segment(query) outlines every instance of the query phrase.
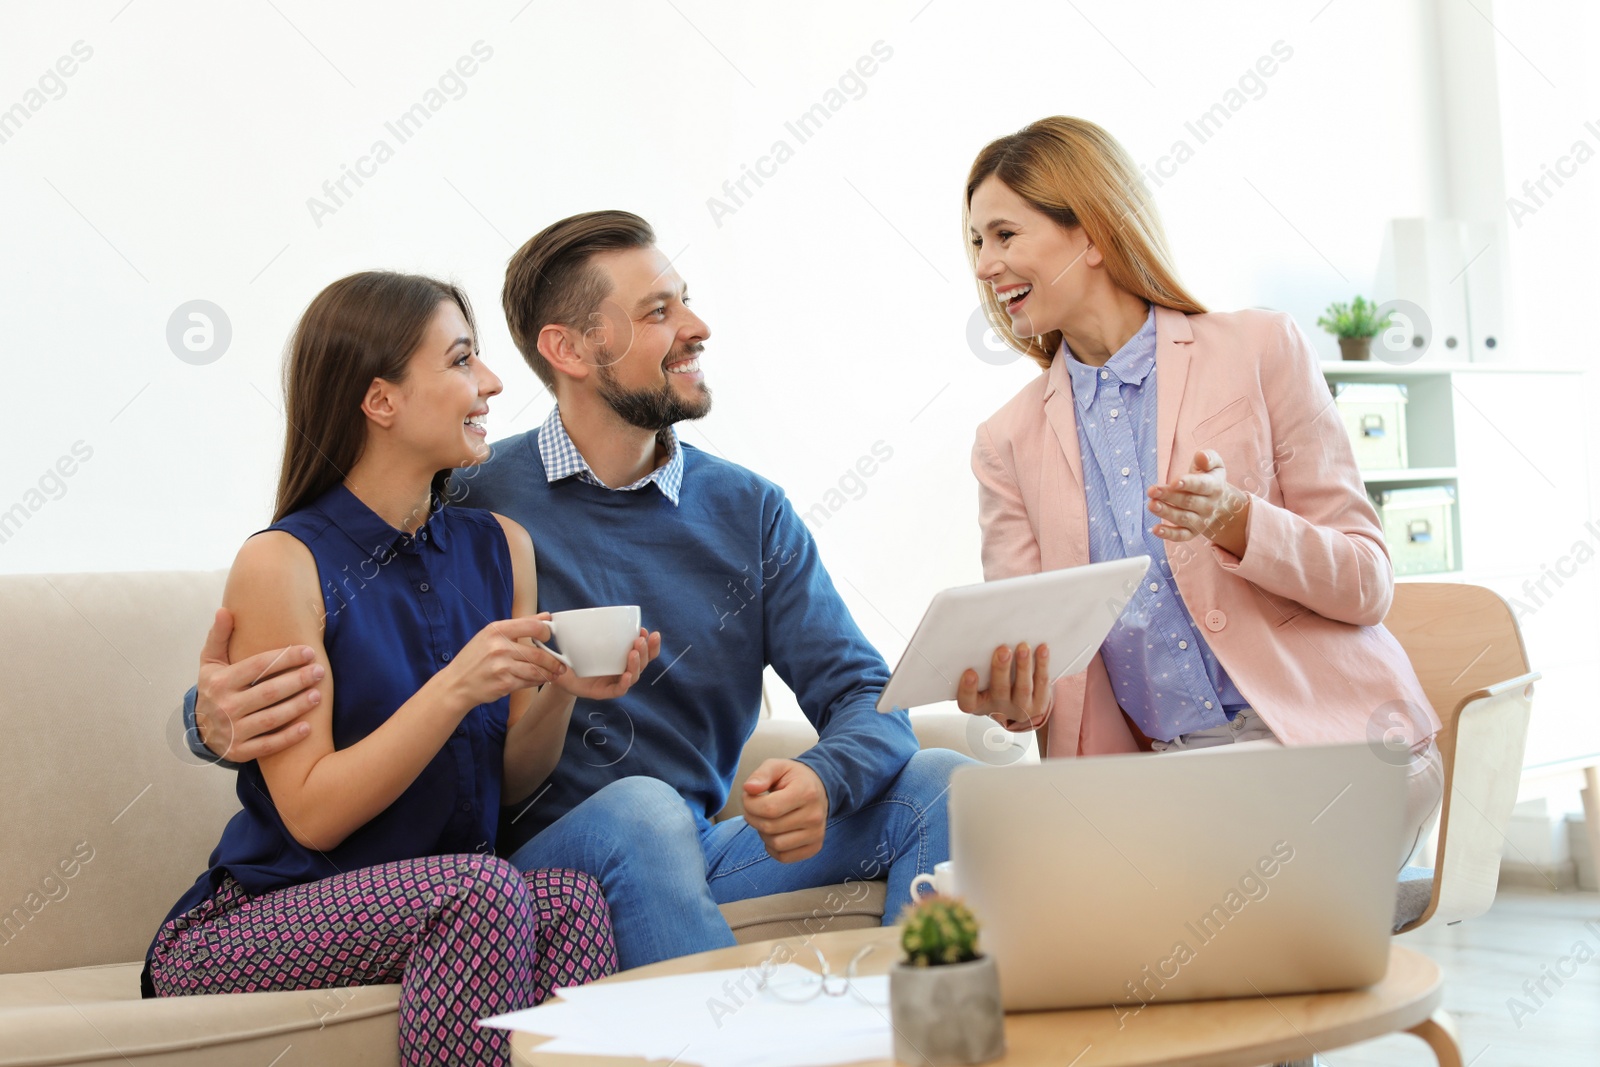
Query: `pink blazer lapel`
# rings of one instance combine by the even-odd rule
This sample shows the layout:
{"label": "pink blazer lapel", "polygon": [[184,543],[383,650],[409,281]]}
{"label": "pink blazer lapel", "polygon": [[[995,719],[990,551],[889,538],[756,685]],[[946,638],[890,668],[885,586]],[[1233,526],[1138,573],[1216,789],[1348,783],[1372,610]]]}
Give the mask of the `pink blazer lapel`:
{"label": "pink blazer lapel", "polygon": [[1164,484],[1174,477],[1173,468],[1178,467],[1178,474],[1189,471],[1191,457],[1177,457],[1173,455],[1176,431],[1190,368],[1193,338],[1188,318],[1183,312],[1157,305],[1155,309],[1157,338],[1156,367],[1158,400],[1156,461],[1157,465],[1156,484]]}
{"label": "pink blazer lapel", "polygon": [[1045,414],[1062,450],[1072,474],[1081,493],[1083,481],[1079,443],[1076,425],[1076,414],[1070,377],[1065,364],[1066,357],[1059,353],[1048,369],[1045,399]]}
{"label": "pink blazer lapel", "polygon": [[1058,352],[1045,375],[1045,415],[1067,461],[1067,469],[1072,470],[1072,477],[1078,484],[1078,491],[1083,491],[1083,456],[1078,451],[1078,413],[1072,405],[1072,377],[1067,372],[1066,357]]}

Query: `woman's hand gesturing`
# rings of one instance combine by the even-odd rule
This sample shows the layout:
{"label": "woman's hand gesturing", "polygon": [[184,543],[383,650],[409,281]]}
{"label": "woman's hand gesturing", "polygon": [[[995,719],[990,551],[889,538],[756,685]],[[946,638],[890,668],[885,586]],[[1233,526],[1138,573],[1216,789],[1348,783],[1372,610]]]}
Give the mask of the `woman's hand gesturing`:
{"label": "woman's hand gesturing", "polygon": [[1147,491],[1150,501],[1147,509],[1162,520],[1152,531],[1168,541],[1183,543],[1199,536],[1242,559],[1246,546],[1251,495],[1228,482],[1223,458],[1215,450],[1203,450],[1195,454],[1191,471],[1167,484],[1150,487]]}

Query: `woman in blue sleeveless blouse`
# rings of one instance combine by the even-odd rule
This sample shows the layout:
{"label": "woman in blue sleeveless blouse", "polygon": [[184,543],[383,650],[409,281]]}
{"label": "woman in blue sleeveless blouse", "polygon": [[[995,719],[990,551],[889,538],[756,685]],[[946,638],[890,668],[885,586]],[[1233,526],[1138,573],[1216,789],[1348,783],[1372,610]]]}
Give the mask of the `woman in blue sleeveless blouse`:
{"label": "woman in blue sleeveless blouse", "polygon": [[460,289],[425,277],[369,271],[333,283],[312,302],[299,324],[286,365],[287,439],[273,526],[245,542],[231,570],[224,599],[236,619],[229,652],[235,661],[272,647],[309,647],[320,670],[308,740],[239,770],[240,811],[228,824],[205,872],[169,913],[146,957],[145,995],[159,996],[400,983],[399,1036],[402,1063],[506,1062],[506,1032],[476,1029],[476,1019],[538,1003],[552,988],[597,979],[617,967],[610,919],[596,882],[575,871],[520,872],[493,854],[499,808],[533,793],[557,763],[575,696],[609,698],[627,691],[660,644],[642,630],[623,676],[580,680],[531,640],[548,638],[547,615],[536,615],[534,546],[522,526],[490,512],[443,504],[442,490],[451,469],[481,462],[488,454],[483,419],[501,383],[479,359],[471,308]]}

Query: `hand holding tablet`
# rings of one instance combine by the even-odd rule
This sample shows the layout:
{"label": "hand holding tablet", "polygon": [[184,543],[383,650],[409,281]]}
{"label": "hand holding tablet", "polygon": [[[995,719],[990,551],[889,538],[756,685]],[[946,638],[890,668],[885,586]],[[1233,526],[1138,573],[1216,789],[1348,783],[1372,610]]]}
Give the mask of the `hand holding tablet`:
{"label": "hand holding tablet", "polygon": [[977,670],[965,669],[959,680],[956,699],[959,709],[965,713],[989,716],[998,715],[1012,723],[1039,723],[1051,704],[1050,652],[1047,643],[1034,648],[1024,641],[1013,648],[1002,646],[995,650],[990,660],[990,683],[988,688],[980,691]]}
{"label": "hand holding tablet", "polygon": [[1050,683],[1086,668],[1150,566],[1150,556],[1138,556],[949,589],[935,595],[876,705],[880,713],[958,699],[962,676],[970,669],[978,675],[973,692],[992,691],[991,673],[998,664],[1009,667],[1011,654],[1001,662],[997,648],[1048,647],[1046,663],[1030,662],[1029,693],[1031,699],[1037,677]]}

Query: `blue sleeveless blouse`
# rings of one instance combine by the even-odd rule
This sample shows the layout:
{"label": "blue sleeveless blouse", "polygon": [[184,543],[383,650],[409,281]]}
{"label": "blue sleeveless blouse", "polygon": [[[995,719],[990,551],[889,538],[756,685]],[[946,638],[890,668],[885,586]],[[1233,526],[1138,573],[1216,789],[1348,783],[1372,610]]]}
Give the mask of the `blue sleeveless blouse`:
{"label": "blue sleeveless blouse", "polygon": [[[451,506],[440,507],[413,537],[392,528],[341,484],[269,528],[289,533],[309,548],[317,567],[326,615],[324,642],[334,683],[332,730],[336,750],[354,745],[380,726],[489,622],[512,616],[513,571],[504,530],[489,511]],[[388,862],[440,854],[493,853],[501,793],[508,699],[474,707],[414,781],[389,807],[326,853],[307,849],[285,828],[256,762],[238,770],[237,793],[243,808],[228,823],[203,875],[173,908],[164,923],[210,899],[226,872],[252,895]]]}

